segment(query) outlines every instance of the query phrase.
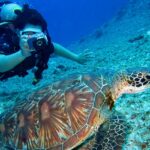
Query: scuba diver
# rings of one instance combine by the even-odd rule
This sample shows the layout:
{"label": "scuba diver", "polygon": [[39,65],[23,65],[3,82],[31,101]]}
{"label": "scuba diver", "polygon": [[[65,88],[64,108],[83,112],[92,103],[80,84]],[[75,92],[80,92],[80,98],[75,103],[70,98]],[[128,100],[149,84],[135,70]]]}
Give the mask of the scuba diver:
{"label": "scuba diver", "polygon": [[4,80],[17,75],[20,77],[24,77],[29,73],[26,71],[33,68],[35,77],[32,83],[34,85],[39,82],[42,77],[42,72],[49,67],[47,64],[52,53],[56,53],[56,54],[69,59],[77,62],[83,64],[88,61],[92,56],[90,52],[86,51],[78,55],[74,53],[57,43],[52,42],[47,29],[47,24],[41,14],[36,10],[31,8],[26,4],[22,7],[18,4],[6,1],[0,3],[0,9],[1,7],[0,14],[0,80]]}

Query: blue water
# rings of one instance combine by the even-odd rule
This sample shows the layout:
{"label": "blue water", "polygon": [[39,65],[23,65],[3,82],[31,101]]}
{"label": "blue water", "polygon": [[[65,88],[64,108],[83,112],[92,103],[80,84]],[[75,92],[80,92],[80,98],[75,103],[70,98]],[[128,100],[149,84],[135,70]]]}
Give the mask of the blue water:
{"label": "blue water", "polygon": [[51,35],[53,41],[66,45],[70,44],[73,41],[75,41],[86,35],[90,33],[95,29],[99,27],[104,23],[110,20],[128,1],[129,0],[76,0],[49,0],[45,1],[29,0],[25,0],[25,2],[27,2],[33,7],[39,10],[43,15],[46,19],[48,24],[48,28]]}

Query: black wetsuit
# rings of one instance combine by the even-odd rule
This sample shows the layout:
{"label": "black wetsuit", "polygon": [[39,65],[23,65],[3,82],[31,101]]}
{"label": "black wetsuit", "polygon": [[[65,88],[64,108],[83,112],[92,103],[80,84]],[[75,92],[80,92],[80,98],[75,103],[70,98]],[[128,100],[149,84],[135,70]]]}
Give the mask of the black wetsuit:
{"label": "black wetsuit", "polygon": [[[0,80],[4,80],[10,77],[17,75],[23,77],[28,74],[27,71],[35,66],[37,66],[38,69],[37,70],[35,73],[35,77],[39,79],[41,78],[43,70],[46,69],[47,69],[47,63],[51,54],[54,52],[54,47],[50,40],[50,38],[48,35],[48,39],[49,41],[47,47],[44,48],[42,54],[40,54],[40,58],[37,62],[37,54],[33,54],[29,57],[26,58],[23,62],[18,65],[13,69],[9,71],[2,73],[0,73]],[[19,40],[18,36],[9,29],[4,28],[0,28],[0,54],[2,54],[9,55],[14,53],[20,50],[19,44]]]}

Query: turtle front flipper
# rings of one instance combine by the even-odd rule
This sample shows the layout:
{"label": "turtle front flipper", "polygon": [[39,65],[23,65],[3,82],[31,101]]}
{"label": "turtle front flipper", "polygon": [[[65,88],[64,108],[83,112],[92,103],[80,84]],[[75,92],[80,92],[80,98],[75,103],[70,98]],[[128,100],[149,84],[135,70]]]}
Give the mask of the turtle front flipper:
{"label": "turtle front flipper", "polygon": [[150,88],[150,72],[146,71],[140,71],[130,72],[130,73],[126,71],[124,71],[120,73],[114,78],[114,82],[112,84],[112,96],[114,101],[123,94],[127,94],[127,93],[129,94],[141,92],[149,88]]}
{"label": "turtle front flipper", "polygon": [[130,127],[125,120],[126,119],[115,111],[113,115],[101,125],[99,127],[97,131],[95,131],[95,134],[84,141],[84,143],[83,143],[74,149],[72,150],[122,150],[122,149],[126,143],[126,139],[128,134],[130,130]]}
{"label": "turtle front flipper", "polygon": [[115,115],[117,116],[113,116],[103,124],[99,127],[98,131],[95,138],[95,143],[92,148],[92,150],[122,150],[123,147],[126,142],[126,138],[128,133],[130,130],[129,126],[126,122],[124,118],[120,115],[119,116]]}

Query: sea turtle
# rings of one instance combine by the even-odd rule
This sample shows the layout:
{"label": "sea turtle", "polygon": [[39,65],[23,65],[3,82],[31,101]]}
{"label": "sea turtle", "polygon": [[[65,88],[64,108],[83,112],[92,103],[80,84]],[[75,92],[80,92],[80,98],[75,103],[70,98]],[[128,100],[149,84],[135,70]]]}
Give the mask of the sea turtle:
{"label": "sea turtle", "polygon": [[1,115],[0,122],[0,127],[1,137],[0,139],[3,149],[32,150],[66,150],[77,149],[86,150],[90,149],[107,150],[117,150],[121,149],[125,140],[127,125],[122,117],[116,113],[112,114],[112,108],[116,100],[124,93],[133,93],[141,91],[149,87],[150,83],[150,73],[147,71],[138,71],[130,73],[124,71],[118,74],[115,78],[110,77],[106,79],[114,79],[113,81],[104,79],[105,75],[99,73],[95,74],[81,74],[72,76],[50,85],[45,86],[31,93],[26,99],[18,101],[13,108]]}

